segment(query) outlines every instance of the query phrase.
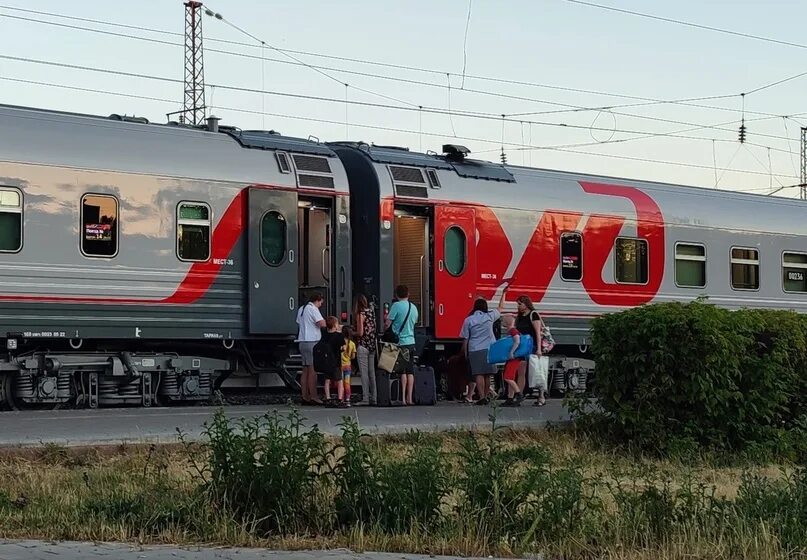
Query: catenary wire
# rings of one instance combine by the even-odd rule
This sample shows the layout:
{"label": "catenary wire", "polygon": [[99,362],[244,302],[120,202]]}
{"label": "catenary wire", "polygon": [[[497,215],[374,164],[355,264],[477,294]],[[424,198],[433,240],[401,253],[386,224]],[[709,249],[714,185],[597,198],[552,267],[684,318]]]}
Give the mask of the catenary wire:
{"label": "catenary wire", "polygon": [[[496,116],[431,107],[405,107],[355,100],[349,100],[287,92],[282,92],[221,84],[207,84],[211,87],[232,91],[292,98],[313,101],[318,101],[411,112],[424,112],[446,116],[456,116],[493,121],[502,121],[576,130],[615,132],[652,136],[657,134],[651,131],[608,127],[601,127],[544,121],[522,120],[509,119]],[[180,79],[154,75],[73,64],[0,54],[0,59],[78,70],[179,84],[184,83]],[[671,133],[660,133],[667,136],[693,140],[713,140],[711,137],[675,135]],[[756,133],[756,136],[781,140],[787,140],[783,136],[760,133]],[[699,128],[717,128],[710,125],[682,122],[679,124],[692,124]],[[733,129],[717,129],[727,132],[735,133]],[[733,140],[714,139],[723,142],[733,142]]]}
{"label": "catenary wire", "polygon": [[[617,159],[697,169],[713,169],[712,166],[707,166],[691,163],[598,153],[572,149],[537,146],[527,146],[510,142],[505,142],[506,146],[521,150],[546,150]],[[119,92],[48,82],[15,78],[7,76],[0,76],[0,81],[9,81],[76,91],[128,98],[144,99],[162,103],[179,104],[180,100],[137,95],[130,93]],[[344,122],[332,120],[279,113],[266,112],[226,106],[217,106],[220,110],[253,115],[262,115],[293,120],[343,126]],[[373,130],[380,130],[412,135],[419,135],[420,131],[399,128],[357,123],[351,123],[351,127]],[[769,176],[769,173],[743,169],[724,169],[729,173]],[[457,137],[461,139],[499,145],[502,141],[483,138],[467,137]],[[449,135],[441,133],[423,131],[425,135],[435,137],[445,137]],[[779,177],[797,178],[793,175],[775,173]]]}
{"label": "catenary wire", "polygon": [[582,0],[562,0],[566,2],[624,14],[649,19],[720,33],[745,38],[786,46],[807,49],[807,44],[798,43],[790,41],[780,40],[774,38],[705,25],[678,19],[665,17],[638,11],[615,7]]}
{"label": "catenary wire", "polygon": [[[615,105],[591,107],[567,104],[521,96],[513,96],[499,92],[465,88],[462,90],[471,93],[554,105],[567,108],[549,111],[514,113],[509,116],[521,116],[635,107],[665,104],[732,112],[737,110],[726,107],[689,103],[698,100],[739,98],[740,93],[665,100],[614,93],[487,77],[467,75],[468,78],[512,84],[526,85],[559,90],[640,100],[644,102]],[[313,69],[334,81],[344,84],[344,82],[327,74],[324,70],[365,77],[443,88],[450,87],[451,76],[462,77],[449,72],[443,72],[449,79],[448,85],[345,69],[313,65],[292,57],[292,62],[225,50],[206,48],[206,52],[228,55],[268,62],[297,65]],[[158,44],[182,47],[182,44],[147,37],[143,37],[84,27],[5,14],[0,16],[29,22],[62,27],[75,30],[103,34],[123,38],[152,42]],[[275,51],[287,56],[291,53],[383,66],[433,73],[437,71],[415,67],[363,61],[346,57],[338,57],[303,51],[296,51],[272,47]],[[30,12],[83,21],[90,21],[95,23],[177,36],[181,34],[161,30],[76,17],[3,6],[1,8]],[[802,76],[798,74],[751,91],[758,91]],[[783,115],[756,111],[747,111],[748,114],[764,115],[777,118]],[[366,90],[365,92],[399,102],[412,105],[411,103]],[[650,120],[659,120],[655,117],[625,113],[618,113],[628,116]],[[218,41],[252,47],[267,46],[220,40]],[[356,89],[362,89],[355,86],[350,86]]]}

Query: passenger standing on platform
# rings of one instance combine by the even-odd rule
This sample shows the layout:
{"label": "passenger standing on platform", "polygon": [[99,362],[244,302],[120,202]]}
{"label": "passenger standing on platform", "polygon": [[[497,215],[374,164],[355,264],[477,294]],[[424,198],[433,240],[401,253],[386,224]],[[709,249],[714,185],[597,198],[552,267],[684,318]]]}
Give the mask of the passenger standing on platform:
{"label": "passenger standing on platform", "polygon": [[496,310],[489,311],[487,301],[481,297],[476,299],[471,312],[462,325],[460,336],[463,340],[462,353],[467,356],[471,377],[469,381],[465,399],[466,403],[473,402],[474,389],[478,392],[479,398],[476,404],[485,404],[489,403],[490,375],[496,374],[496,366],[488,364],[487,357],[488,349],[496,340],[493,328],[495,322],[501,318],[501,313],[504,308],[506,290],[505,286]]}
{"label": "passenger standing on platform", "polygon": [[[541,344],[542,320],[539,314],[535,309],[531,300],[528,296],[522,295],[517,298],[518,313],[516,321],[516,328],[520,334],[533,336],[533,355],[541,356]],[[517,382],[520,391],[518,401],[523,400],[523,395],[527,379],[527,370],[529,366],[529,359],[527,358],[522,363],[518,373]],[[538,399],[537,404],[545,404],[545,395],[542,389]]]}
{"label": "passenger standing on platform", "polygon": [[[324,386],[325,400],[328,405],[338,405],[342,403],[343,399],[344,389],[342,379],[341,357],[343,350],[345,341],[339,323],[338,318],[334,316],[330,316],[326,318],[327,332],[323,334],[323,342],[328,345],[330,351],[328,363],[320,367],[325,370],[318,372],[325,375]],[[331,395],[331,388],[336,389],[337,395],[337,400],[333,401]]]}
{"label": "passenger standing on platform", "polygon": [[521,335],[515,327],[515,317],[508,315],[502,319],[502,325],[504,329],[513,340],[508,359],[505,364],[503,375],[503,379],[507,387],[507,399],[503,406],[520,406],[522,393],[516,381],[518,371],[523,361],[513,356],[520,344],[521,340]]}
{"label": "passenger standing on platform", "polygon": [[419,316],[417,307],[409,301],[409,289],[404,285],[399,285],[396,289],[397,300],[391,307],[385,323],[385,328],[391,328],[398,335],[400,348],[405,364],[401,377],[401,392],[404,405],[413,405],[414,376],[415,360],[415,343],[414,328],[417,323]]}
{"label": "passenger standing on platform", "polygon": [[316,293],[311,295],[309,302],[298,310],[296,321],[299,327],[297,339],[302,360],[301,388],[303,405],[323,405],[322,401],[317,398],[317,376],[314,368],[313,353],[313,348],[321,338],[321,329],[325,327],[326,323],[321,314],[320,309],[324,300],[322,294]]}
{"label": "passenger standing on platform", "polygon": [[358,367],[362,385],[362,404],[375,406],[377,397],[375,370],[377,351],[377,328],[375,311],[373,307],[369,305],[366,296],[360,293],[357,297],[355,314],[356,320],[356,333],[358,340],[357,355]]}
{"label": "passenger standing on platform", "polygon": [[343,344],[341,354],[341,370],[343,389],[343,395],[342,402],[345,407],[350,407],[351,394],[352,364],[357,356],[356,344],[353,340],[353,334],[352,329],[348,326],[343,326],[342,330]]}

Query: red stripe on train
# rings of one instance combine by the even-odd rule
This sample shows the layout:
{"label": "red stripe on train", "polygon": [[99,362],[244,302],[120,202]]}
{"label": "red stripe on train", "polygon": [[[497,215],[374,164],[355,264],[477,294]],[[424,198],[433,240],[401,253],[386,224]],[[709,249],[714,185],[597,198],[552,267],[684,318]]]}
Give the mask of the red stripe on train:
{"label": "red stripe on train", "polygon": [[139,298],[122,298],[71,296],[0,295],[0,301],[71,303],[129,304],[170,305],[194,303],[207,292],[223,266],[222,260],[228,258],[243,231],[244,202],[247,189],[243,189],[232,200],[214,229],[211,242],[211,258],[205,262],[198,262],[193,264],[173,294],[161,299]]}

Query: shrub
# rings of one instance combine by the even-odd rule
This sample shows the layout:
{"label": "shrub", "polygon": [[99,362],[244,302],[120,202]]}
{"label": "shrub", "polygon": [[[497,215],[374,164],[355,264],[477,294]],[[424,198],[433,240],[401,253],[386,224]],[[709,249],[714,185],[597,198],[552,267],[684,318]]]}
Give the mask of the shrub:
{"label": "shrub", "polygon": [[766,444],[771,441],[772,432],[787,428],[804,412],[804,393],[807,388],[807,320],[796,313],[773,311],[730,311],[699,302],[650,305],[599,317],[593,323],[593,349],[597,365],[596,381],[592,388],[599,407],[594,411],[577,406],[576,411],[587,420],[596,422],[617,440],[656,453],[692,453],[695,447],[704,446],[714,449],[739,450],[754,444]]}
{"label": "shrub", "polygon": [[205,489],[214,505],[233,513],[239,521],[253,523],[263,532],[292,532],[318,528],[322,520],[323,469],[327,460],[325,439],[317,427],[307,429],[303,427],[303,420],[297,411],[291,411],[285,419],[276,412],[252,419],[230,422],[220,409],[205,430],[209,445],[208,481]]}
{"label": "shrub", "polygon": [[449,490],[449,466],[441,449],[441,440],[413,433],[410,439],[411,446],[402,458],[381,458],[375,449],[367,444],[367,439],[354,419],[345,418],[342,427],[341,451],[334,466],[333,475],[337,490],[335,500],[337,520],[343,526],[362,524],[375,527],[387,532],[406,532],[416,527],[429,527],[438,518],[443,499]]}
{"label": "shrub", "polygon": [[772,480],[756,475],[744,474],[742,480],[735,506],[738,518],[759,524],[763,523],[775,528],[782,546],[787,551],[797,552],[807,550],[807,470],[796,470],[790,476],[777,480]]}

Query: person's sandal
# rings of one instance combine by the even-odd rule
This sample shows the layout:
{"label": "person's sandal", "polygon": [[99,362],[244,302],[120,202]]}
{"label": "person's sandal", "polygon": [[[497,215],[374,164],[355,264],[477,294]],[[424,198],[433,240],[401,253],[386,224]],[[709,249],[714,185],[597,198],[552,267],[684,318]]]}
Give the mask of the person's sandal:
{"label": "person's sandal", "polygon": [[539,407],[547,405],[546,404],[546,399],[544,395],[540,395],[537,399],[534,405],[535,406],[539,406]]}

